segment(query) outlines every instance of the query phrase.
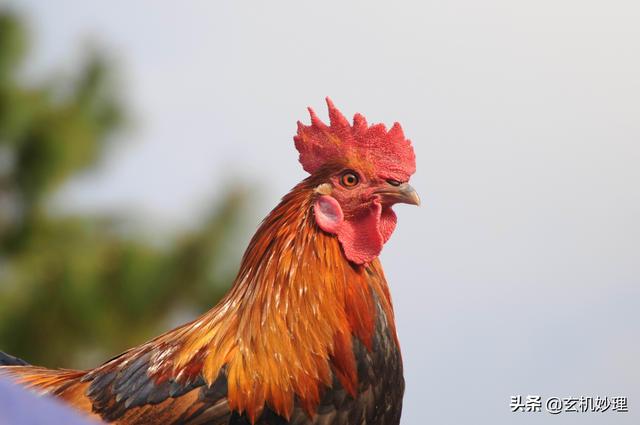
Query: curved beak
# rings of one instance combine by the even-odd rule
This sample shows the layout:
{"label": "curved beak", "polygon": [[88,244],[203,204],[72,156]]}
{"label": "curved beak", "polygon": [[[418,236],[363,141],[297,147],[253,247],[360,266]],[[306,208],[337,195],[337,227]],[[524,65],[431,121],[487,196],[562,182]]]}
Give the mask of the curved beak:
{"label": "curved beak", "polygon": [[407,183],[404,183],[397,186],[390,186],[376,192],[381,198],[384,203],[390,205],[397,203],[402,203],[420,206],[420,199],[417,193],[413,187]]}

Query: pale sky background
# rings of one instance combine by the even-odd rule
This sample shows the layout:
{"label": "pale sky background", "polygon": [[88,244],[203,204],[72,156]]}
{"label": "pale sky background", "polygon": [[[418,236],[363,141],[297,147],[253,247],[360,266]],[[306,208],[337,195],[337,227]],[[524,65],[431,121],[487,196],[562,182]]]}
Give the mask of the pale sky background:
{"label": "pale sky background", "polygon": [[[325,118],[324,96],[330,95],[347,116],[360,111],[372,122],[401,122],[417,153],[418,170],[412,181],[424,201],[420,208],[398,206],[399,227],[381,255],[394,299],[405,362],[407,385],[403,424],[640,424],[640,3],[633,1],[500,0],[275,2],[17,0],[12,3],[25,12],[35,32],[31,76],[73,68],[88,40],[96,40],[116,58],[135,124],[96,175],[85,176],[64,193],[64,204],[95,211],[130,211],[158,225],[185,226],[236,175],[261,189],[252,214],[256,224],[303,175],[292,140],[297,119],[308,120],[305,106],[312,105]],[[629,413],[510,414],[511,394],[554,396],[629,396]]]}

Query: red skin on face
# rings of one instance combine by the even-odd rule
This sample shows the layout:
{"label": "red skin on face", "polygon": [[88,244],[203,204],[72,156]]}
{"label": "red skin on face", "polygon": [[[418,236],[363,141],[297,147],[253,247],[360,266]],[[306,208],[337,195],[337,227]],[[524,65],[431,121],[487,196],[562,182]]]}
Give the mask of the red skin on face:
{"label": "red skin on face", "polygon": [[[415,171],[415,155],[410,141],[405,138],[400,125],[396,122],[388,132],[382,123],[369,126],[362,115],[355,114],[352,126],[327,97],[330,125],[324,124],[310,107],[311,125],[306,126],[298,121],[298,134],[293,138],[300,155],[299,159],[304,169],[312,174],[327,164],[338,164],[343,168],[331,178],[332,192],[318,198],[314,206],[316,221],[321,229],[337,236],[348,259],[357,264],[369,263],[378,256],[384,243],[388,240],[396,226],[396,216],[390,205],[384,205],[375,193],[391,179],[405,183]],[[358,187],[347,188],[340,185],[340,174],[349,169],[359,176]]]}

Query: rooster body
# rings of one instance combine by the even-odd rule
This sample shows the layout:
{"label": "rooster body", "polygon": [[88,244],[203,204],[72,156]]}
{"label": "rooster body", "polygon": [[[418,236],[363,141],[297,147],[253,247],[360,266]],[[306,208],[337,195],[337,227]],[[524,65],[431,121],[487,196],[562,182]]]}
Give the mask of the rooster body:
{"label": "rooster body", "polygon": [[[398,202],[418,204],[417,195],[406,182],[413,166],[388,171],[375,156],[357,154],[357,130],[368,130],[368,149],[375,150],[377,140],[388,143],[391,134],[401,151],[398,157],[414,161],[411,146],[393,127],[388,133],[381,125],[369,127],[356,116],[350,135],[346,133],[345,119],[328,100],[332,126],[323,125],[312,112],[312,126],[299,126],[296,142],[302,164],[312,175],[295,187],[265,219],[248,246],[232,289],[214,308],[197,319],[122,354],[90,371],[53,370],[23,365],[0,367],[0,374],[10,375],[25,386],[60,398],[89,415],[114,424],[309,425],[397,425],[400,420],[404,383],[401,358],[389,290],[377,255],[395,227],[395,216],[389,207]],[[335,151],[317,150],[333,134],[348,148]],[[387,149],[386,156],[394,156],[394,149]]]}

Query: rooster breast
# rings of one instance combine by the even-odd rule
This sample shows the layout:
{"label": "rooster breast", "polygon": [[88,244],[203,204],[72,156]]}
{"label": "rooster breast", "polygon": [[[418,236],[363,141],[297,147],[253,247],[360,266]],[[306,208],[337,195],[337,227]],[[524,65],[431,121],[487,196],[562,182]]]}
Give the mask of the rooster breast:
{"label": "rooster breast", "polygon": [[[357,364],[359,385],[356,399],[350,397],[334,376],[333,386],[324,393],[315,417],[310,419],[301,408],[297,407],[289,424],[294,425],[398,425],[400,421],[404,384],[402,358],[394,336],[395,332],[389,324],[377,295],[373,295],[377,311],[375,329],[372,348],[370,352],[361,341],[354,337],[353,346]],[[278,422],[264,422],[264,425],[281,424]]]}

